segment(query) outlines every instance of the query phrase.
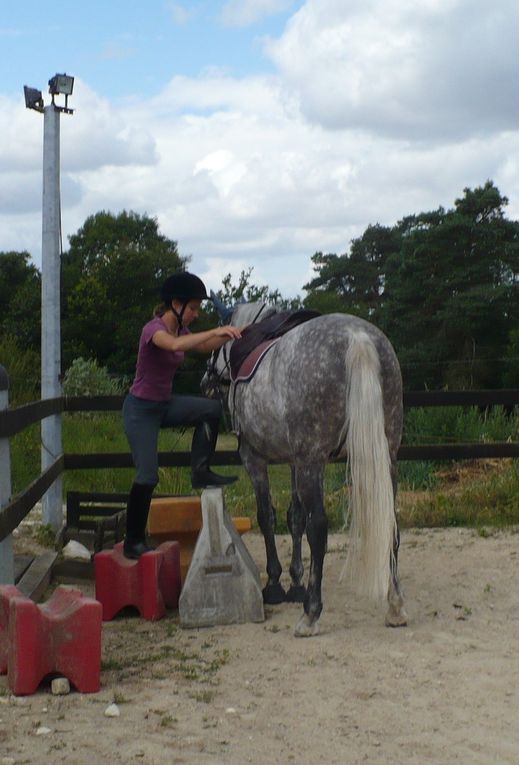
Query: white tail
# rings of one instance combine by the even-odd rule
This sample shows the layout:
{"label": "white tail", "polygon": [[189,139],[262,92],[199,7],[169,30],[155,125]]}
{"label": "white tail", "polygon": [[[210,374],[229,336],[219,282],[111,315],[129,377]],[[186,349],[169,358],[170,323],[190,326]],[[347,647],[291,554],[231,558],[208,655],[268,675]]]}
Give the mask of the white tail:
{"label": "white tail", "polygon": [[373,342],[366,332],[358,331],[350,335],[350,343],[346,355],[347,394],[346,401],[346,444],[351,475],[350,514],[351,521],[349,550],[345,568],[357,591],[373,599],[379,600],[387,596],[390,571],[390,565],[396,528],[390,454],[384,427],[384,419],[379,357]]}

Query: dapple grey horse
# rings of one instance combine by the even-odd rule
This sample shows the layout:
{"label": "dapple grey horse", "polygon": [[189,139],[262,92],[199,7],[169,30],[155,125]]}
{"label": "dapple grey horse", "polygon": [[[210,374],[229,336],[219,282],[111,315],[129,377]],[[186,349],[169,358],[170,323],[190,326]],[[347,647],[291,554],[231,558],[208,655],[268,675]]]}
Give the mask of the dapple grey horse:
{"label": "dapple grey horse", "polygon": [[[303,602],[305,611],[295,628],[295,636],[317,635],[322,607],[321,586],[328,527],[323,500],[324,465],[331,459],[347,457],[350,471],[350,539],[346,567],[357,591],[378,600],[388,597],[387,626],[404,626],[407,620],[398,578],[399,531],[395,509],[397,452],[400,444],[403,417],[401,372],[394,350],[385,335],[370,323],[352,315],[335,313],[316,317],[290,330],[271,347],[249,382],[231,383],[229,365],[229,343],[213,353],[202,386],[205,394],[227,393],[234,429],[239,435],[239,453],[255,490],[258,523],[265,540],[268,580],[262,594],[266,603]],[[290,463],[292,472],[292,498],[287,518],[293,542],[290,570],[291,586],[287,593],[280,584],[281,568],[275,544],[275,514],[269,489],[268,462],[274,460]],[[243,327],[277,309],[256,303],[241,303],[232,312],[231,324]],[[302,537],[305,530],[311,555],[307,588],[303,586]]]}

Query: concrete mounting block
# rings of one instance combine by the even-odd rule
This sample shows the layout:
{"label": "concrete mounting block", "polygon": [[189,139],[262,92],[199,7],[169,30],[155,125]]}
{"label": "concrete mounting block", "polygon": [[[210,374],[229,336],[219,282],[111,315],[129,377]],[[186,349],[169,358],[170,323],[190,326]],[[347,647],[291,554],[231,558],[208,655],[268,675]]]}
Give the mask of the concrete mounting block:
{"label": "concrete mounting block", "polygon": [[263,600],[259,572],[240,535],[237,531],[224,505],[222,488],[208,488],[202,492],[202,526],[179,601],[179,614],[181,627],[199,627],[226,624],[264,621]]}

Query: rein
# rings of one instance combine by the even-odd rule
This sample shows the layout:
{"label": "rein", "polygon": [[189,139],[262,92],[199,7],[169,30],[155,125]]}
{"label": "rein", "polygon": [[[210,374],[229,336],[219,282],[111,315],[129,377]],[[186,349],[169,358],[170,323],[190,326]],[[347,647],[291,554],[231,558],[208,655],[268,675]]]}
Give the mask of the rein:
{"label": "rein", "polygon": [[[225,397],[221,389],[225,385],[231,386],[230,373],[230,356],[227,350],[227,342],[224,345],[212,352],[207,364],[207,374],[214,384],[218,399],[224,404]],[[266,303],[263,303],[257,312],[250,324],[256,324],[267,305]],[[220,372],[217,371],[217,362],[221,351],[223,355],[224,365]],[[223,378],[228,372],[229,382]],[[224,411],[225,413],[225,407],[222,407]]]}

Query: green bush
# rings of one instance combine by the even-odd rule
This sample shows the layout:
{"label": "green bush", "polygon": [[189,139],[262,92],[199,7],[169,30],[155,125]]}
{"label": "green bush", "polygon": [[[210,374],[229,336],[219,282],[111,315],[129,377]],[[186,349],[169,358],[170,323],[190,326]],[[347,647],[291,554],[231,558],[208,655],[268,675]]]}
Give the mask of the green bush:
{"label": "green bush", "polygon": [[17,406],[40,398],[40,356],[32,350],[22,348],[16,338],[11,335],[2,335],[0,339],[0,364],[5,367],[9,378],[9,406]]}
{"label": "green bush", "polygon": [[64,379],[63,388],[65,396],[76,396],[115,395],[124,392],[126,385],[126,381],[119,378],[114,378],[110,376],[106,368],[100,367],[95,359],[85,359],[81,357],[74,360],[66,373]]}
{"label": "green bush", "polygon": [[497,406],[486,410],[480,410],[476,407],[454,407],[413,408],[406,413],[404,424],[404,443],[409,444],[461,443],[478,443],[492,441],[505,441],[509,439],[516,440],[519,436],[519,413],[516,408],[512,413],[507,414],[502,407]]}
{"label": "green bush", "polygon": [[[416,444],[463,443],[484,443],[510,440],[515,441],[519,440],[519,412],[517,408],[508,414],[503,407],[496,406],[482,411],[476,407],[459,407],[414,408],[405,413],[403,443],[411,445]],[[399,483],[402,488],[414,490],[433,489],[438,485],[437,471],[441,463],[426,461],[399,462]]]}

